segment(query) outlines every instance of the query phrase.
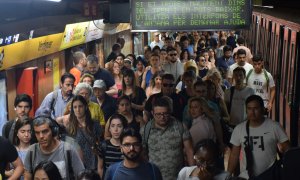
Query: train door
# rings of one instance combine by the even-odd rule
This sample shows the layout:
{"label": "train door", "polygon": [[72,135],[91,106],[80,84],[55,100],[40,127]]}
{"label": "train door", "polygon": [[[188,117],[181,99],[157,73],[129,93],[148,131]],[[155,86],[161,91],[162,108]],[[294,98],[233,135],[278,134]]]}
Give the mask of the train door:
{"label": "train door", "polygon": [[16,76],[17,80],[16,89],[17,94],[25,93],[29,95],[32,99],[32,110],[31,110],[29,115],[30,117],[34,117],[34,113],[36,109],[37,99],[35,95],[37,95],[38,89],[37,84],[38,80],[37,75],[37,68],[33,67],[29,67],[31,68],[27,68],[19,70],[16,71]]}

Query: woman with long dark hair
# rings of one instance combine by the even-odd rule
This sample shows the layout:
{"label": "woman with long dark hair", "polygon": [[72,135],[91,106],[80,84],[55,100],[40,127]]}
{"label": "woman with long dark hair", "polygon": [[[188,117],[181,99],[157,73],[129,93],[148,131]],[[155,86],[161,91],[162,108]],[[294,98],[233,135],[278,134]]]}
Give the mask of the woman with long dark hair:
{"label": "woman with long dark hair", "polygon": [[61,174],[60,173],[56,165],[51,161],[41,161],[37,166],[34,171],[34,180],[62,180]]}
{"label": "woman with long dark hair", "polygon": [[136,81],[134,73],[134,71],[130,69],[126,69],[123,73],[122,85],[122,89],[123,90],[119,91],[119,97],[125,95],[129,97],[131,101],[131,104],[132,110],[136,118],[142,120],[144,107],[145,107],[146,100],[147,98],[144,90],[136,85]]}
{"label": "woman with long dark hair", "polygon": [[92,120],[90,111],[88,107],[88,103],[86,102],[85,98],[80,95],[76,95],[73,99],[71,103],[71,111],[69,121],[67,128],[68,132],[77,142],[81,148],[83,152],[83,161],[85,168],[90,169],[99,170],[99,163],[98,159],[100,155],[97,151],[95,151],[98,142],[100,142],[102,131],[100,125]]}

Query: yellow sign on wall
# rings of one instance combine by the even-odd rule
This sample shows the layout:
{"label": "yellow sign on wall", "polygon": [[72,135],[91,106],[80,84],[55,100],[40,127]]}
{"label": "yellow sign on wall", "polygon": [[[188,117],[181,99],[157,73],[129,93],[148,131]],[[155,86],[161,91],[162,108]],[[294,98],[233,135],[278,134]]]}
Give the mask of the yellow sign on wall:
{"label": "yellow sign on wall", "polygon": [[47,55],[57,52],[58,52],[61,44],[61,40],[63,36],[63,33],[58,33],[60,34],[55,34],[41,37],[32,39],[9,45],[2,47],[0,47],[0,70],[6,69],[13,66],[41,57]]}
{"label": "yellow sign on wall", "polygon": [[88,25],[89,27],[89,22],[84,22],[80,23],[70,24],[66,25],[65,31],[63,36],[61,44],[60,49],[61,50],[71,47],[81,44],[85,43],[87,33]]}

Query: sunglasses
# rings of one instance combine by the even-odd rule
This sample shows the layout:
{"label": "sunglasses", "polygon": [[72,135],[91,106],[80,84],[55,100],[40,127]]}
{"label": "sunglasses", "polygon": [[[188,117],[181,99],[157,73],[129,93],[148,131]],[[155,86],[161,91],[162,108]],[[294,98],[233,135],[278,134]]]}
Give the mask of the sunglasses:
{"label": "sunglasses", "polygon": [[163,83],[163,86],[166,87],[172,87],[176,84],[173,84]]}

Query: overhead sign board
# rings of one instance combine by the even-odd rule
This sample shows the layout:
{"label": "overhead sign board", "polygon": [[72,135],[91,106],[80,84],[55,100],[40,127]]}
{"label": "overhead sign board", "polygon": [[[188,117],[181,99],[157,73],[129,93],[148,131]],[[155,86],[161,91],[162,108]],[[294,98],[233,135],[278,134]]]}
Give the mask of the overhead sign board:
{"label": "overhead sign board", "polygon": [[173,30],[211,30],[234,29],[242,29],[247,28],[251,25],[252,7],[252,0],[131,0],[131,18],[132,30],[135,31],[164,30],[164,31]]}

